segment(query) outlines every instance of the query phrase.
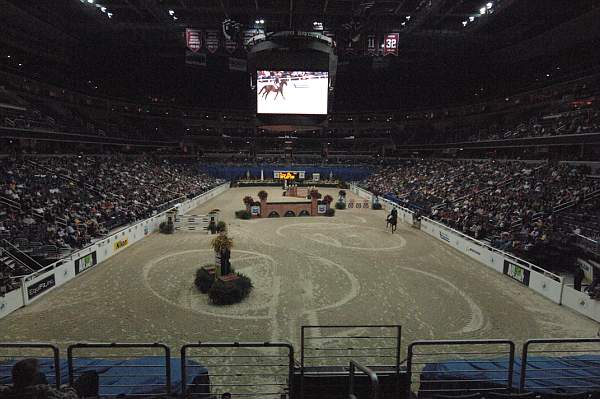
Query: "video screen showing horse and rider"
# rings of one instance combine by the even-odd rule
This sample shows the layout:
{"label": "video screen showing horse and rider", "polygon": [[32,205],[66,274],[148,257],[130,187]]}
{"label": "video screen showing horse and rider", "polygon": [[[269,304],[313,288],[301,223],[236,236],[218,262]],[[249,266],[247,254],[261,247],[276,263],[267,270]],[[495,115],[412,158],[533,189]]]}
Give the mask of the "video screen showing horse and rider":
{"label": "video screen showing horse and rider", "polygon": [[257,71],[257,113],[274,114],[327,114],[328,92],[328,72],[304,71]]}

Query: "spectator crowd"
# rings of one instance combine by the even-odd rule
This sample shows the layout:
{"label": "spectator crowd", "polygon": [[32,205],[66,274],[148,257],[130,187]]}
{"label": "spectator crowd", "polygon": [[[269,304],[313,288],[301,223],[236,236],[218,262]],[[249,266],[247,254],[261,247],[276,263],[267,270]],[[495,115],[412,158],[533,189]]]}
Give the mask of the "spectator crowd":
{"label": "spectator crowd", "polygon": [[[34,256],[42,248],[55,248],[54,253],[66,253],[89,244],[94,238],[99,238],[118,227],[150,216],[154,213],[165,209],[169,204],[199,195],[222,182],[197,171],[195,164],[187,164],[181,161],[162,160],[141,157],[131,158],[115,156],[91,157],[56,157],[25,159],[0,159],[0,240],[5,240]],[[0,270],[5,281],[8,270]]]}
{"label": "spectator crowd", "polygon": [[[539,245],[564,242],[567,235],[575,231],[597,238],[600,230],[598,200],[589,202],[600,189],[600,179],[591,176],[589,167],[564,164],[480,161],[409,160],[393,166],[383,166],[361,184],[370,191],[381,195],[475,238],[490,240],[491,244],[501,249],[518,252],[529,252]],[[565,218],[559,211],[566,207]]]}

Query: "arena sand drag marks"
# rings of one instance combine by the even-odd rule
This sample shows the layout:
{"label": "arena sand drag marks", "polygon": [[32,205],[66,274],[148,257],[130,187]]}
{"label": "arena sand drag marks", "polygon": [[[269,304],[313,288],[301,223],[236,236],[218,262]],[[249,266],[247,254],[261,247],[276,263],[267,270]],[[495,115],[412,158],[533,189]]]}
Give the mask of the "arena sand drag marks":
{"label": "arena sand drag marks", "polygon": [[[51,341],[62,345],[79,341],[120,342],[164,342],[176,348],[186,342],[225,340],[263,340],[285,339],[298,344],[301,324],[402,324],[404,348],[413,339],[474,338],[509,338],[518,341],[533,337],[595,336],[598,324],[556,305],[509,279],[483,266],[421,232],[400,223],[396,235],[385,231],[385,212],[365,209],[348,209],[336,212],[336,217],[279,218],[246,221],[233,219],[233,211],[241,209],[244,195],[256,196],[260,188],[235,188],[213,199],[189,213],[200,214],[219,207],[234,239],[232,265],[253,278],[257,289],[246,302],[227,308],[212,307],[193,287],[195,268],[214,259],[209,247],[211,236],[193,233],[169,235],[153,234],[23,309],[0,321],[0,341]],[[269,187],[270,200],[276,198],[282,190]],[[337,189],[321,190],[337,199]]]}

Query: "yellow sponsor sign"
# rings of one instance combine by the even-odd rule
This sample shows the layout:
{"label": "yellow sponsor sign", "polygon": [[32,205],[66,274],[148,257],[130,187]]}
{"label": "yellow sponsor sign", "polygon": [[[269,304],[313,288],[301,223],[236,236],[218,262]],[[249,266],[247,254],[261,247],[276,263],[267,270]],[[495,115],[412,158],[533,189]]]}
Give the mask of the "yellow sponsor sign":
{"label": "yellow sponsor sign", "polygon": [[116,251],[121,249],[122,248],[127,246],[128,244],[128,239],[126,238],[115,242],[114,245],[114,250]]}

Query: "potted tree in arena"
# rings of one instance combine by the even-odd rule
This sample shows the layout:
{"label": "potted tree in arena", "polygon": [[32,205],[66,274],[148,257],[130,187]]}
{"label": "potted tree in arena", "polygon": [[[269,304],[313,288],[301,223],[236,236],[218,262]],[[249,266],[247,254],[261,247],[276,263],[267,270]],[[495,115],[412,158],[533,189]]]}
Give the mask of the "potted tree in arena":
{"label": "potted tree in arena", "polygon": [[243,203],[245,204],[246,208],[246,209],[249,213],[254,202],[254,199],[250,196],[245,196],[243,199]]}
{"label": "potted tree in arena", "polygon": [[215,253],[215,262],[220,270],[220,275],[226,275],[231,272],[231,268],[230,259],[231,249],[233,245],[232,239],[227,236],[225,232],[223,232],[216,237],[211,241],[211,245]]}
{"label": "potted tree in arena", "polygon": [[267,209],[266,206],[266,202],[268,197],[268,193],[266,191],[262,190],[257,194],[260,200],[261,217],[262,215],[262,213]]}

